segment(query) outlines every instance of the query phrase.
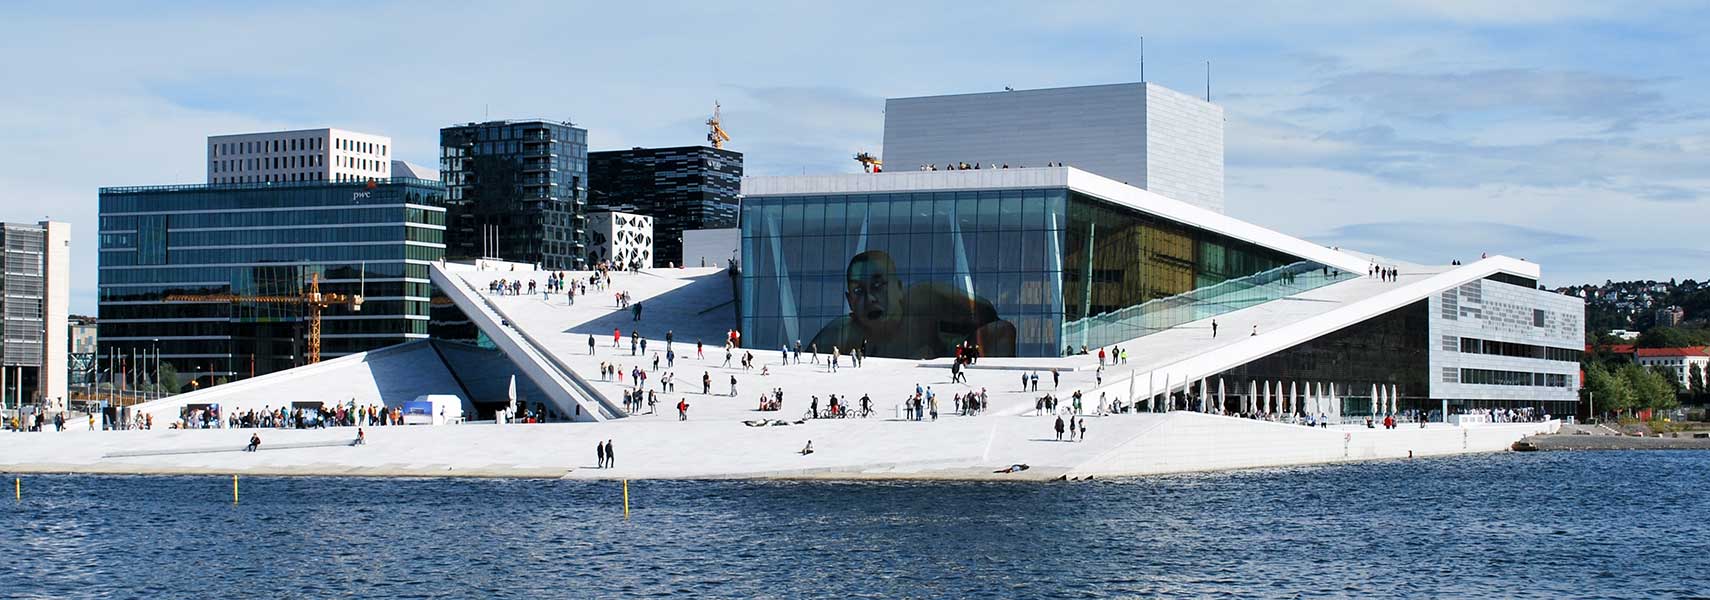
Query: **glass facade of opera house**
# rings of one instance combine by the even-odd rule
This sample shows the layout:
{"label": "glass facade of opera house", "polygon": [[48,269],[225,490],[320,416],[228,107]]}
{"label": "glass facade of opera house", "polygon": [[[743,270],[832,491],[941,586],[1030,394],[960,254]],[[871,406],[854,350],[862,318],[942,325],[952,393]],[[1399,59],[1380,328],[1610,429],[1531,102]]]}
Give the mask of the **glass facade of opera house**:
{"label": "glass facade of opera house", "polygon": [[958,343],[977,343],[986,356],[1059,356],[1069,349],[1095,348],[1298,293],[1355,276],[1324,265],[1109,202],[1063,187],[1033,189],[798,195],[752,195],[743,200],[741,324],[748,347],[776,348],[784,344],[846,349],[865,344],[869,356],[926,358],[950,355]]}

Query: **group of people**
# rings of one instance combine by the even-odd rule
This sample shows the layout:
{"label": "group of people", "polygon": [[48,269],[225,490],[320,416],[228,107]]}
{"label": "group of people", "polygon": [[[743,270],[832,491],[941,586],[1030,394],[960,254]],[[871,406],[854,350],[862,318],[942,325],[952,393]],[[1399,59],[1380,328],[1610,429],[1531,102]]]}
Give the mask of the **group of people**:
{"label": "group of people", "polygon": [[[1078,417],[1071,415],[1067,425],[1068,441],[1085,441],[1086,431],[1086,424],[1087,419]],[[1060,414],[1055,421],[1054,427],[1058,441],[1064,441],[1065,422]]]}
{"label": "group of people", "polygon": [[914,394],[904,399],[905,415],[906,420],[919,421],[924,420],[927,414],[930,414],[930,419],[936,421],[938,417],[938,411],[936,397],[930,386],[924,388],[917,383]]}
{"label": "group of people", "polygon": [[[256,428],[301,429],[349,426],[387,426],[404,424],[402,407],[388,407],[376,404],[358,406],[354,399],[347,403],[330,406],[323,404],[318,407],[293,409],[265,407],[259,411],[253,409],[240,413],[235,413],[226,417],[226,426],[232,428]],[[210,407],[209,411],[202,411],[200,426],[192,424],[191,428],[209,428],[206,413],[212,412],[212,423],[219,423],[218,407]],[[187,410],[186,418],[191,417],[190,413],[195,411]]]}
{"label": "group of people", "polygon": [[1393,267],[1383,267],[1373,264],[1368,268],[1368,278],[1377,278],[1383,281],[1393,282],[1398,280],[1399,270]]}
{"label": "group of people", "polygon": [[[935,171],[944,170],[948,171],[963,170],[978,170],[982,169],[981,163],[975,162],[973,163],[961,162],[955,163],[947,163],[941,168],[934,164],[930,163],[923,164],[919,166],[918,170],[923,171]],[[1000,164],[994,163],[987,163],[984,169],[1007,169],[1012,168],[1006,163]],[[1046,167],[1059,167],[1064,165],[1059,162],[1048,162]],[[1026,168],[1025,165],[1019,165],[1015,168]]]}
{"label": "group of people", "polygon": [[[872,414],[871,400],[869,396],[863,395],[859,400],[859,407],[853,410],[847,402],[833,394],[828,397],[826,408],[821,410],[818,396],[811,396],[807,417],[812,418],[831,418],[866,417]],[[782,393],[780,388],[777,397],[777,401],[781,409]]]}
{"label": "group of people", "polygon": [[[1021,374],[1022,392],[1030,391],[1037,392],[1039,387],[1039,375],[1037,370]],[[1050,369],[1053,389],[1059,388],[1061,375],[1059,371],[1055,369]]]}

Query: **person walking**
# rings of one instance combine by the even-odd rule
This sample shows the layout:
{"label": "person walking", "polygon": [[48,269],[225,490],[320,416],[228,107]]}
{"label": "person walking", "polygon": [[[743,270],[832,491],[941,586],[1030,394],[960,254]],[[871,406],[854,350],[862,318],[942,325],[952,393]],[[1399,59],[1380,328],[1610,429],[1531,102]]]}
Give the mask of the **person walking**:
{"label": "person walking", "polygon": [[1084,443],[1086,435],[1086,419],[1081,419],[1079,424],[1080,430],[1079,440]]}
{"label": "person walking", "polygon": [[687,417],[687,412],[689,405],[686,401],[686,399],[681,399],[677,406],[679,413],[679,421],[685,421]]}
{"label": "person walking", "polygon": [[1217,321],[1213,318],[1211,325],[1212,337],[1214,340],[1217,336],[1218,329],[1218,325]]}
{"label": "person walking", "polygon": [[730,381],[730,396],[734,398],[737,394],[737,380],[735,376],[731,374]]}
{"label": "person walking", "polygon": [[1062,441],[1064,432],[1065,424],[1060,415],[1056,418],[1054,427],[1056,435],[1058,441]]}
{"label": "person walking", "polygon": [[604,448],[604,452],[606,456],[606,461],[608,468],[615,468],[615,449],[613,445],[612,440],[608,439],[605,443]]}
{"label": "person walking", "polygon": [[589,334],[588,338],[589,356],[593,355],[595,351],[595,347],[596,343],[593,335]]}
{"label": "person walking", "polygon": [[1053,388],[1056,389],[1060,387],[1060,372],[1056,369],[1052,369]]}
{"label": "person walking", "polygon": [[605,468],[607,459],[606,454],[605,446],[596,440],[596,452],[598,463],[598,468]]}
{"label": "person walking", "polygon": [[619,348],[621,339],[621,331],[618,327],[614,327],[613,336],[613,348]]}
{"label": "person walking", "polygon": [[710,395],[710,373],[703,371],[703,395]]}

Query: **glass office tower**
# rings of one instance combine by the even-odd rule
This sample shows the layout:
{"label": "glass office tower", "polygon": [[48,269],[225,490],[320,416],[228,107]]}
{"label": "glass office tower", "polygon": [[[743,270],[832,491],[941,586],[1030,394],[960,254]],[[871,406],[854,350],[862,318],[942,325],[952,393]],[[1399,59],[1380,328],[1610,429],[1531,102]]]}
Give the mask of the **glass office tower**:
{"label": "glass office tower", "polygon": [[576,269],[585,268],[588,152],[586,130],[565,122],[530,120],[474,123],[441,129],[441,177],[447,188],[448,225],[446,254],[453,258],[494,258],[541,265],[548,269]]}
{"label": "glass office tower", "polygon": [[1320,264],[1096,198],[1069,188],[1054,188],[884,193],[746,196],[742,210],[742,328],[749,347],[775,348],[782,344],[818,345],[820,352],[866,345],[869,356],[926,358],[950,355],[957,344],[977,343],[986,356],[1056,356],[1085,346],[1095,348],[1293,294],[1353,276]]}
{"label": "glass office tower", "polygon": [[178,370],[183,379],[242,378],[290,368],[306,362],[307,313],[301,304],[217,301],[165,302],[168,295],[292,296],[306,292],[312,275],[319,277],[321,292],[365,295],[360,311],[336,305],[323,312],[322,354],[325,359],[427,337],[430,297],[429,263],[445,256],[445,190],[437,181],[392,179],[367,183],[277,183],[103,188],[100,192],[99,354],[102,359],[158,353]]}

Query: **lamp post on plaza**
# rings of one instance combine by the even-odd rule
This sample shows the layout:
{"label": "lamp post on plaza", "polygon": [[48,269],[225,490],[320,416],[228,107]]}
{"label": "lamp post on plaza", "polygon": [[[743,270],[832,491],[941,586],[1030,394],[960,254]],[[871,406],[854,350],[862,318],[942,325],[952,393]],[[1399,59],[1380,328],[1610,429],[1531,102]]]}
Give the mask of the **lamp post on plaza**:
{"label": "lamp post on plaza", "polygon": [[161,398],[160,389],[161,384],[160,379],[160,358],[158,346],[159,342],[158,338],[154,338],[151,343],[151,349],[154,356],[154,361],[153,376],[155,392],[155,399]]}

